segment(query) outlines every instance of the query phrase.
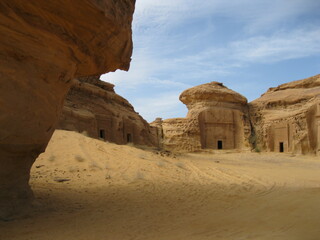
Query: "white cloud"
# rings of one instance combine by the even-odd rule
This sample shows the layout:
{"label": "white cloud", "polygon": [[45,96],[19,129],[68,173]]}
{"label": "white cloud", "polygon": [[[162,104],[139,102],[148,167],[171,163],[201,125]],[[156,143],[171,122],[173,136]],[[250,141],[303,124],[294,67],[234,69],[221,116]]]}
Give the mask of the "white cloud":
{"label": "white cloud", "polygon": [[275,1],[257,0],[240,0],[236,1],[214,0],[201,1],[193,0],[163,0],[159,1],[145,0],[137,0],[133,26],[134,48],[133,59],[129,73],[123,72],[110,73],[102,77],[103,80],[114,83],[126,98],[126,91],[131,96],[129,100],[142,115],[150,120],[158,117],[178,116],[181,106],[178,97],[182,90],[201,83],[212,81],[219,81],[227,76],[236,76],[240,70],[256,63],[266,64],[313,56],[320,56],[320,32],[317,21],[300,21],[299,17],[310,14],[320,8],[320,0],[279,0]]}
{"label": "white cloud", "polygon": [[230,48],[233,53],[233,57],[241,61],[251,61],[249,62],[258,61],[268,63],[272,62],[276,62],[285,60],[305,57],[312,56],[320,54],[320,28],[316,28],[311,30],[301,29],[290,32],[284,32],[278,33],[268,37],[264,36],[259,36],[247,39],[241,41],[237,41],[230,44]]}
{"label": "white cloud", "polygon": [[166,119],[168,118],[185,117],[186,113],[187,113],[187,109],[184,104],[182,104],[179,100],[180,91],[170,91],[172,92],[167,92],[156,94],[152,97],[145,98],[141,97],[141,98],[137,97],[134,102],[135,109],[149,122],[153,121],[156,117],[160,117]]}
{"label": "white cloud", "polygon": [[320,28],[312,28],[310,29],[299,29],[292,31],[284,31],[276,33],[270,36],[257,36],[237,41],[231,42],[222,48],[215,48],[214,46],[204,50],[194,55],[184,56],[173,60],[176,64],[187,65],[193,64],[200,69],[212,67],[215,74],[228,74],[228,69],[242,67],[247,64],[256,63],[272,63],[291,59],[315,56],[320,54]]}
{"label": "white cloud", "polygon": [[[247,30],[255,32],[267,28],[273,28],[279,23],[292,20],[301,15],[307,14],[311,11],[317,11],[320,7],[320,1],[316,0],[279,0],[275,1],[257,0],[239,0],[235,1],[215,0],[198,1],[192,0],[163,0],[159,1],[139,0],[136,5],[135,17],[137,21],[135,22],[134,27],[156,27],[157,31],[172,27],[192,19],[201,18],[209,16],[222,16],[228,18],[232,18],[245,23]],[[148,29],[149,31],[153,29]]]}
{"label": "white cloud", "polygon": [[[319,5],[320,1],[308,0],[280,0],[272,2],[263,0],[241,0],[237,1],[211,0],[206,1],[184,0],[164,0],[160,1],[140,0],[136,2],[136,10],[134,18],[134,46],[133,59],[129,73],[121,72],[111,73],[102,79],[128,89],[135,88],[142,84],[163,84],[168,83],[168,87],[177,80],[180,84],[186,84],[189,79],[197,77],[206,79],[210,76],[226,76],[236,68],[240,67],[249,62],[273,62],[319,54],[319,29],[287,31],[267,35],[262,32],[253,36],[240,36],[241,40],[225,42],[224,46],[218,47],[214,45],[200,47],[205,39],[220,33],[215,32],[214,26],[200,28],[196,33],[190,36],[171,33],[170,29],[188,28],[184,22],[196,18],[221,15],[244,22],[244,28],[253,29],[275,28],[278,22],[302,14]],[[167,72],[165,79],[159,79],[159,73]],[[199,47],[198,53],[191,51]]]}

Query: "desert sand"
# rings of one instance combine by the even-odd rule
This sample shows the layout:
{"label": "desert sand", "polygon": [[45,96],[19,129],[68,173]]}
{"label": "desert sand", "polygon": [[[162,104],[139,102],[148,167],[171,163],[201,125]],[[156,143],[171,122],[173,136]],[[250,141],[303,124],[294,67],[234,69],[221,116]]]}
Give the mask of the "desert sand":
{"label": "desert sand", "polygon": [[261,153],[222,151],[215,151],[202,153],[176,154],[156,151],[151,149],[143,149],[128,145],[118,145],[87,137],[79,133],[57,130],[54,134],[45,153],[39,156],[32,168],[30,183],[35,195],[34,208],[20,217],[0,222],[0,240],[68,239],[89,240],[101,239],[105,240],[146,239],[158,240],[201,239],[279,239],[302,240],[320,239],[320,159],[316,157],[275,153]]}

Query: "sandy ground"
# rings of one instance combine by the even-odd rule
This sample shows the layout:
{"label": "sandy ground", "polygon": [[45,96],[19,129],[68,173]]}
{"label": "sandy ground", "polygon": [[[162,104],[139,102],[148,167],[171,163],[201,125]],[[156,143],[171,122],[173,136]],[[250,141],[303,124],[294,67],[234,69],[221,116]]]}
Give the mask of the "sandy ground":
{"label": "sandy ground", "polygon": [[34,191],[36,199],[33,212],[21,218],[5,222],[0,222],[0,240],[60,239],[95,240],[150,239],[154,240],[233,239],[258,239],[315,240],[320,239],[320,159],[316,157],[294,156],[287,154],[230,153],[224,152],[164,156],[151,151],[142,150],[131,146],[122,146],[95,140],[73,132],[56,131],[45,153],[40,156],[34,165],[30,182]]}

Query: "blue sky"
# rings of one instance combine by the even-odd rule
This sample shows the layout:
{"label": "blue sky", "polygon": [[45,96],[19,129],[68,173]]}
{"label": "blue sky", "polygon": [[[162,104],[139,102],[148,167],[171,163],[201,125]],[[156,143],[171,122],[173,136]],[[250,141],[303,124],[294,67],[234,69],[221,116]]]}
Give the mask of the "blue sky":
{"label": "blue sky", "polygon": [[168,118],[185,117],[188,109],[179,100],[180,93],[186,89],[201,84],[213,81],[223,82],[226,86],[242,94],[251,101],[257,98],[269,88],[287,82],[312,76],[320,73],[320,0],[208,0],[204,1],[196,0],[137,0],[133,24],[133,34],[134,48],[131,65],[129,72],[118,71],[101,76],[102,80],[115,84],[115,89],[117,93],[129,100],[137,112],[149,122],[153,121],[156,117]]}

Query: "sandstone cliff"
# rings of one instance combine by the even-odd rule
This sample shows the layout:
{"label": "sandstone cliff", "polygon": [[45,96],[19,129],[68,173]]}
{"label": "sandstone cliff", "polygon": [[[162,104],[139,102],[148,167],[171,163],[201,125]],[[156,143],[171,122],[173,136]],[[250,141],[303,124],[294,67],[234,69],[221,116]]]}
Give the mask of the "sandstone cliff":
{"label": "sandstone cliff", "polygon": [[158,128],[158,135],[164,149],[175,151],[198,151],[202,149],[253,149],[257,151],[266,151],[320,154],[320,75],[305,79],[284,84],[270,89],[259,98],[248,104],[246,98],[217,82],[206,83],[186,90],[180,95],[180,100],[187,105],[189,111],[186,118],[176,118],[163,120],[159,119],[150,124]]}
{"label": "sandstone cliff", "polygon": [[[251,131],[246,98],[230,89],[217,82],[213,82],[204,84],[185,90],[180,96],[180,100],[187,105],[189,111],[186,118],[180,118],[163,120],[161,124],[161,129],[163,133],[163,147],[168,150],[177,151],[197,151],[203,149],[246,149],[250,148],[249,140]],[[153,126],[159,126],[159,122],[153,122]]]}
{"label": "sandstone cliff", "polygon": [[1,114],[0,121],[0,216],[7,215],[17,210],[16,206],[27,201],[32,198],[32,193],[28,184],[30,168],[37,156],[44,151],[48,142],[52,135],[62,108],[64,99],[70,87],[72,78],[100,74],[118,69],[128,70],[132,51],[131,24],[135,0],[114,1],[110,0],[86,0],[80,1],[74,0],[36,1],[14,0],[2,0],[0,4],[1,37],[0,42],[0,110]]}
{"label": "sandstone cliff", "polygon": [[114,85],[99,80],[99,76],[94,77],[78,78],[78,80],[74,80],[74,84],[67,95],[57,128],[61,129],[87,133],[89,137],[98,138],[119,144],[125,144],[131,142],[139,145],[158,146],[157,141],[157,133],[155,128],[151,127],[139,114],[135,112],[133,107],[127,100],[115,93],[114,89]]}
{"label": "sandstone cliff", "polygon": [[283,84],[275,88],[271,88],[259,98],[250,103],[250,114],[256,138],[257,148],[261,148],[261,150],[284,152],[307,153],[319,153],[320,149],[320,74],[306,79]]}

